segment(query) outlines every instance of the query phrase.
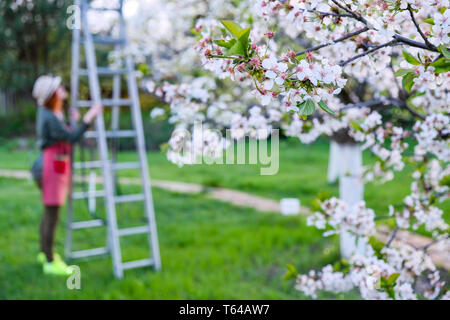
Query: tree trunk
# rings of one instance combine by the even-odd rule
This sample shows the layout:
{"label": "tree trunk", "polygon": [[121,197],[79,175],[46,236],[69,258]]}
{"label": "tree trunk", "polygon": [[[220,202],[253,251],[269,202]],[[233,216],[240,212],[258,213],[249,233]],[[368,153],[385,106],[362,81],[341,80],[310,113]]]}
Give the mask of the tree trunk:
{"label": "tree trunk", "polygon": [[[351,206],[360,201],[364,200],[364,184],[362,176],[362,152],[359,144],[352,139],[348,134],[347,130],[341,130],[332,137],[330,145],[330,154],[328,172],[328,182],[333,183],[339,176],[339,197]],[[360,239],[347,231],[343,230],[340,239],[340,249],[342,258],[347,259],[356,253],[364,255],[366,243],[364,239]]]}

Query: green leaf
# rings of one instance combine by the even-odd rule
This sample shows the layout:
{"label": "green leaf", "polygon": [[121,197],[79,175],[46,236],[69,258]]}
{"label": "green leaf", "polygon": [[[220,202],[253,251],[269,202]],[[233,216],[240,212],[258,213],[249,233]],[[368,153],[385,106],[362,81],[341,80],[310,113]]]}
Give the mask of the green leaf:
{"label": "green leaf", "polygon": [[245,56],[245,50],[241,42],[239,41],[238,41],[227,51],[227,55],[232,56]]}
{"label": "green leaf", "polygon": [[450,59],[442,58],[441,58],[436,61],[430,64],[432,66],[435,68],[434,72],[438,74],[440,73],[444,73],[450,71]]}
{"label": "green leaf", "polygon": [[388,284],[393,287],[394,285],[395,287],[395,283],[397,279],[400,275],[400,273],[394,273],[390,275],[387,280]]}
{"label": "green leaf", "polygon": [[300,61],[306,58],[306,53],[304,53],[298,56],[296,56],[297,61]]}
{"label": "green leaf", "polygon": [[414,73],[409,73],[405,75],[402,80],[402,87],[409,93],[414,83],[413,80],[416,76]]}
{"label": "green leaf", "polygon": [[388,295],[394,300],[395,300],[395,293],[394,289],[391,288],[387,290]]}
{"label": "green leaf", "polygon": [[233,21],[227,20],[223,20],[221,21],[225,28],[237,39],[239,38],[239,34],[242,29],[239,24],[238,24]]}
{"label": "green leaf", "polygon": [[382,259],[384,258],[384,256],[381,252],[385,245],[385,243],[384,243],[373,236],[372,235],[369,239],[369,244],[373,249],[375,252],[375,256],[376,254],[377,258]]}
{"label": "green leaf", "polygon": [[241,32],[239,34],[238,40],[241,44],[244,49],[244,54],[246,58],[248,55],[248,48],[249,42],[250,28],[248,28],[241,30]]}
{"label": "green leaf", "polygon": [[355,129],[353,130],[359,131],[363,130],[362,129],[360,125],[360,124],[355,121],[352,121],[350,122],[351,126]]}
{"label": "green leaf", "polygon": [[322,100],[320,100],[318,104],[321,109],[330,114],[334,115],[336,113],[331,109],[330,109],[326,103]]}
{"label": "green leaf", "polygon": [[434,19],[432,18],[429,18],[425,19],[422,21],[431,25],[432,25],[436,24],[434,23]]}
{"label": "green leaf", "polygon": [[214,44],[215,43],[220,46],[225,48],[230,49],[236,42],[236,40],[234,39],[230,39],[232,40],[227,41],[220,39],[218,40],[214,40]]}
{"label": "green leaf", "polygon": [[298,104],[299,110],[299,114],[305,116],[311,115],[315,110],[315,104],[312,99],[308,99],[304,101],[299,105]]}
{"label": "green leaf", "polygon": [[288,264],[287,267],[287,272],[284,274],[283,279],[284,280],[289,280],[294,279],[296,278],[298,274],[296,269],[294,265],[290,264]]}
{"label": "green leaf", "polygon": [[444,55],[445,58],[449,58],[450,60],[450,51],[448,51],[446,47],[442,45],[441,44],[438,48],[440,52]]}
{"label": "green leaf", "polygon": [[407,74],[408,73],[413,71],[413,69],[399,69],[394,75],[397,77],[403,76]]}
{"label": "green leaf", "polygon": [[410,54],[406,51],[403,51],[403,55],[407,62],[413,65],[420,65],[420,62]]}
{"label": "green leaf", "polygon": [[150,75],[150,73],[151,73],[149,68],[145,63],[138,65],[138,70],[144,75]]}
{"label": "green leaf", "polygon": [[444,186],[450,187],[450,175],[446,175],[446,177],[445,175],[439,183],[439,185]]}

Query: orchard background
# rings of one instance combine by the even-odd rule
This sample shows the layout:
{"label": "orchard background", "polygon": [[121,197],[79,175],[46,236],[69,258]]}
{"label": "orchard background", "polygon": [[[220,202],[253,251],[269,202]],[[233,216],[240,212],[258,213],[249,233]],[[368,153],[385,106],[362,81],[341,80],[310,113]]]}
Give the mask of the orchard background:
{"label": "orchard background", "polygon": [[[263,298],[448,299],[448,235],[450,166],[449,129],[450,12],[448,1],[352,1],[348,0],[310,1],[129,0],[125,6],[130,40],[129,52],[133,53],[140,78],[141,100],[152,179],[202,184],[204,192],[195,195],[156,190],[155,199],[164,270],[160,274],[140,269],[118,282],[109,275],[109,261],[82,262],[86,275],[84,290],[72,293],[56,280],[43,284],[30,252],[37,251],[37,222],[40,216],[39,194],[30,181],[1,177],[1,257],[3,261],[0,279],[0,298]],[[29,97],[34,78],[44,72],[59,73],[70,82],[70,32],[65,25],[67,1],[9,1],[0,3],[0,37],[7,46],[1,53],[0,99],[1,169],[4,174],[28,169],[37,151],[33,139],[35,106]],[[230,144],[246,144],[245,138],[270,141],[272,129],[281,129],[279,172],[272,176],[259,176],[259,165],[192,165],[196,157],[218,158]],[[269,199],[298,198],[310,215],[287,217],[208,199],[208,190],[220,187],[238,190]],[[90,28],[97,33],[115,32],[115,16],[97,13]],[[429,241],[419,246],[396,240],[403,231],[424,236]],[[120,143],[121,157],[134,158],[129,151],[132,141]],[[438,248],[445,265],[436,265],[428,253]],[[194,124],[200,121],[204,127],[198,139],[186,139],[187,133],[195,137]],[[137,240],[128,253],[132,259],[143,252]],[[380,225],[391,228],[384,240],[377,236]],[[102,55],[112,64],[123,52]],[[93,5],[115,6],[114,1],[93,1]],[[225,142],[220,133],[231,128],[231,139]],[[102,82],[103,93],[111,92],[112,83]],[[89,235],[84,241],[93,241],[103,235]],[[130,207],[131,217],[140,210]]]}

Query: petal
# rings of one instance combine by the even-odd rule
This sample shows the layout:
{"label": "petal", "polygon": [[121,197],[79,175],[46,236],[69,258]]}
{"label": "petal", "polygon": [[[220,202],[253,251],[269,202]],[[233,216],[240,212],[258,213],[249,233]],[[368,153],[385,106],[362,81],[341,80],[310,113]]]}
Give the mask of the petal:
{"label": "petal", "polygon": [[282,72],[280,73],[286,72],[286,71],[288,68],[287,64],[285,63],[278,63],[278,71]]}
{"label": "petal", "polygon": [[261,65],[262,65],[263,68],[268,69],[272,68],[273,66],[273,62],[271,58],[267,58],[263,60]]}
{"label": "petal", "polygon": [[280,77],[277,77],[275,80],[276,84],[280,86],[284,83],[284,79]]}
{"label": "petal", "polygon": [[271,90],[273,88],[274,82],[273,80],[267,80],[263,82],[263,85],[262,85],[265,90]]}
{"label": "petal", "polygon": [[267,70],[265,74],[267,78],[274,79],[277,77],[277,74],[274,72],[270,70]]}
{"label": "petal", "polygon": [[269,94],[267,94],[261,97],[261,103],[264,107],[265,106],[269,104],[271,100],[271,95]]}

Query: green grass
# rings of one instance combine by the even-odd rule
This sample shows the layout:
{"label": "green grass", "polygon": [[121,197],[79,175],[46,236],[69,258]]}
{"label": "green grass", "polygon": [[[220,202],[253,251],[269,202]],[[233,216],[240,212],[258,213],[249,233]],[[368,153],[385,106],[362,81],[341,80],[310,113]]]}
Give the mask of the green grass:
{"label": "green grass", "polygon": [[[328,192],[332,196],[338,196],[338,184],[329,185],[326,179],[328,163],[329,147],[328,141],[322,140],[311,145],[303,145],[296,139],[280,140],[280,149],[279,170],[277,175],[260,176],[260,165],[193,165],[180,168],[168,161],[163,153],[157,152],[149,152],[148,156],[151,178],[196,183],[214,187],[222,187],[240,190],[257,195],[278,200],[287,197],[299,198],[302,204],[308,207],[321,191]],[[385,216],[388,212],[388,204],[401,204],[404,197],[409,194],[412,168],[407,166],[402,172],[396,172],[395,180],[382,184],[369,183],[365,185],[365,198],[368,207],[373,208],[378,216]],[[35,155],[32,151],[13,151],[0,147],[0,168],[23,169],[29,168]],[[124,152],[119,155],[119,161],[131,161],[136,159],[136,154],[129,152]],[[438,205],[443,209],[446,220],[450,220],[450,200]],[[369,152],[363,152],[364,165],[373,161]],[[120,173],[126,176],[137,176],[137,171],[130,171]]]}
{"label": "green grass", "polygon": [[[67,290],[65,279],[43,276],[41,268],[35,261],[38,250],[38,228],[41,216],[40,194],[31,181],[0,178],[0,228],[2,235],[0,239],[0,299],[301,299],[306,297],[294,289],[292,282],[281,280],[288,263],[292,263],[302,272],[334,262],[338,257],[338,247],[335,239],[323,239],[315,229],[306,226],[304,216],[285,217],[278,214],[264,213],[237,207],[205,198],[201,195],[184,195],[154,189],[154,193],[163,268],[159,273],[147,268],[126,271],[124,280],[113,279],[110,258],[78,262],[82,272],[81,290]],[[125,259],[144,258],[148,250],[146,239],[132,236],[122,246]],[[104,245],[105,235],[100,231],[92,234],[85,233],[77,236],[76,245],[78,249]],[[119,221],[122,226],[138,224],[143,210],[136,205],[127,207],[120,211]],[[65,229],[61,226],[57,231],[56,250],[63,253]],[[320,298],[357,298],[356,293],[345,295],[322,294]],[[86,214],[85,206],[80,202],[77,219]],[[65,213],[60,224],[65,223]]]}

